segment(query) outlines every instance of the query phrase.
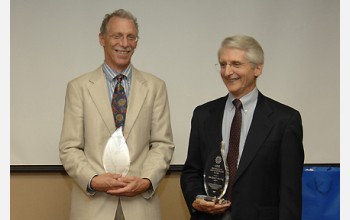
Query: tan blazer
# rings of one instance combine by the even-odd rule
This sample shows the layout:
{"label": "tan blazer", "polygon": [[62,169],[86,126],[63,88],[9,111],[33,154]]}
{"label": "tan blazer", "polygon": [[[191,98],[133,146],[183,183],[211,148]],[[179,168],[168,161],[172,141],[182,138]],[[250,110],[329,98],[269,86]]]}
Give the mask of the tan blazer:
{"label": "tan blazer", "polygon": [[[93,197],[86,192],[87,184],[93,175],[105,173],[102,161],[104,148],[108,139],[116,129],[107,90],[105,76],[100,66],[97,70],[85,74],[69,82],[66,93],[63,125],[59,147],[59,153],[62,164],[67,172],[74,180],[72,191],[71,220],[114,220],[119,197],[109,195],[98,191]],[[168,169],[173,153],[174,147],[170,119],[170,114],[166,86],[162,80],[148,73],[142,72],[132,67],[132,78],[125,124],[124,133],[129,150],[131,163],[128,175],[150,179],[155,191]],[[153,191],[134,197],[120,197],[122,207],[126,220],[144,219],[154,220],[161,219],[158,198]]]}

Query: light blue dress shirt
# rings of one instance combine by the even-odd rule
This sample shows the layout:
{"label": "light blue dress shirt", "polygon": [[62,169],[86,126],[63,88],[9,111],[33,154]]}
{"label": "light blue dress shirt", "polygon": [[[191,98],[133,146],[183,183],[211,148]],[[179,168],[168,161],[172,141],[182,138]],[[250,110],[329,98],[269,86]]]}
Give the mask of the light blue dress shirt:
{"label": "light blue dress shirt", "polygon": [[[256,87],[251,92],[241,98],[240,100],[242,103],[242,122],[240,139],[239,148],[239,153],[237,166],[238,166],[244,147],[245,142],[247,137],[252,120],[258,97],[258,91]],[[232,120],[235,114],[236,110],[232,102],[235,98],[230,92],[229,94],[226,103],[224,111],[223,119],[222,124],[222,139],[224,143],[226,155],[227,155],[230,135],[230,131]]]}

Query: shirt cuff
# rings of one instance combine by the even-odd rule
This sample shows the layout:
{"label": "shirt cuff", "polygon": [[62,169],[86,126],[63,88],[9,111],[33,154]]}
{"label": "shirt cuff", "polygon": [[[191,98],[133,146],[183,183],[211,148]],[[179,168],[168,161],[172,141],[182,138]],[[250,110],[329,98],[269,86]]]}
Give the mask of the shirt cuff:
{"label": "shirt cuff", "polygon": [[89,196],[91,196],[95,195],[96,191],[91,187],[91,182],[94,177],[98,175],[95,175],[91,177],[89,181],[87,186],[86,191]]}
{"label": "shirt cuff", "polygon": [[154,192],[153,184],[152,184],[151,180],[147,178],[142,178],[145,179],[146,179],[150,181],[150,187],[143,193],[142,194],[145,199],[149,199],[153,196]]}

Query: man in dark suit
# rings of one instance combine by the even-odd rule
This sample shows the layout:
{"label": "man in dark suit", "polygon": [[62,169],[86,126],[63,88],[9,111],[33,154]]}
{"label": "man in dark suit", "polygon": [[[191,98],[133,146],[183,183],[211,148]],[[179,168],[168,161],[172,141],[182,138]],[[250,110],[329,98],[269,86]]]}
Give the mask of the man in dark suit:
{"label": "man in dark suit", "polygon": [[[194,111],[191,123],[191,130],[187,158],[181,176],[181,187],[192,219],[273,220],[301,220],[302,196],[302,173],[304,158],[304,153],[302,141],[303,133],[300,113],[294,109],[264,96],[256,87],[256,80],[262,73],[264,58],[263,50],[258,42],[253,37],[242,35],[237,35],[224,39],[218,52],[218,67],[223,81],[229,91],[228,95],[206,103],[197,107]],[[231,195],[226,194],[224,198],[231,202],[226,204],[220,204],[196,198],[197,195],[206,194],[203,174],[210,155],[219,148],[221,142],[225,143],[225,156],[229,151],[229,142],[235,138],[230,138],[231,120],[240,110],[241,120],[241,128],[238,137],[238,156],[236,164],[237,172],[229,178],[232,184],[227,187]],[[237,99],[242,104],[237,111],[232,102]],[[226,156],[228,161],[231,156]]]}

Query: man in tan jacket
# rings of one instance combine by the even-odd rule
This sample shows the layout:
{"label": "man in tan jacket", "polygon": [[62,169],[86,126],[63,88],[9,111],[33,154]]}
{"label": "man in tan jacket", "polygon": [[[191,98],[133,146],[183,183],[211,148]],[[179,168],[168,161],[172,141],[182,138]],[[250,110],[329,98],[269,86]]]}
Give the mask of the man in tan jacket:
{"label": "man in tan jacket", "polygon": [[[59,153],[62,164],[74,181],[72,191],[71,220],[83,219],[88,220],[119,220],[123,219],[130,220],[142,219],[155,220],[160,219],[159,201],[155,192],[160,182],[168,170],[174,149],[167,92],[164,81],[151,74],[136,69],[131,63],[131,58],[137,45],[138,35],[138,28],[137,19],[129,12],[121,9],[105,16],[100,29],[99,40],[101,45],[104,49],[105,60],[103,64],[94,71],[84,74],[68,83],[65,102],[63,127],[59,147]],[[115,123],[111,105],[117,76],[122,74],[122,82],[127,102],[127,107],[123,129],[123,135],[126,141],[130,163],[127,174],[105,172],[103,158],[106,144],[117,128]]]}

